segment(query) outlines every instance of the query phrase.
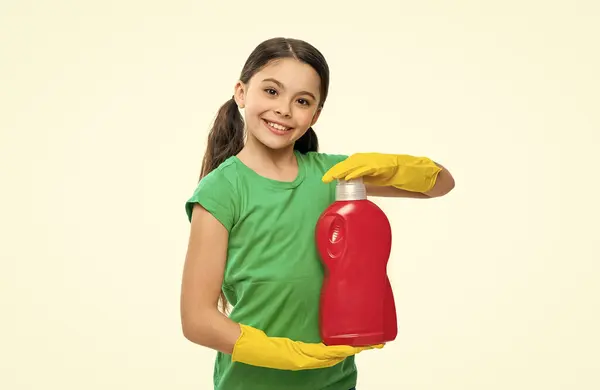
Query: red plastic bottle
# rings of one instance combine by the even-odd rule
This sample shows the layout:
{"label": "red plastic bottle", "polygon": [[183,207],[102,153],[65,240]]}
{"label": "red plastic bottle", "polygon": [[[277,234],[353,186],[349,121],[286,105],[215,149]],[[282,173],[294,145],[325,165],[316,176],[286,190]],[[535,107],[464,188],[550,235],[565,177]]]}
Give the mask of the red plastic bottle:
{"label": "red plastic bottle", "polygon": [[338,181],[336,189],[336,201],[324,211],[317,222],[315,236],[318,251],[325,268],[325,277],[321,293],[320,314],[320,330],[323,343],[327,345],[343,345],[360,346],[384,343],[394,340],[397,335],[397,321],[395,303],[393,293],[387,273],[387,265],[391,249],[391,229],[389,221],[381,209],[367,198],[365,185],[360,178],[348,181]]}

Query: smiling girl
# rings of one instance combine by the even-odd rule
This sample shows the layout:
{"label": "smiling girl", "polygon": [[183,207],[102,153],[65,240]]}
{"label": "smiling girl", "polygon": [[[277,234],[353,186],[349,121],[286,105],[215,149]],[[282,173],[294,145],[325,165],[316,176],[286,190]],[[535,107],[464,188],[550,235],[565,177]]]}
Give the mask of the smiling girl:
{"label": "smiling girl", "polygon": [[215,390],[350,390],[356,386],[357,374],[354,355],[365,350],[383,347],[324,346],[320,340],[318,316],[320,292],[324,272],[314,244],[314,227],[320,215],[335,198],[334,180],[361,177],[367,183],[369,195],[426,198],[443,196],[453,188],[454,182],[448,171],[428,158],[400,154],[358,153],[349,156],[318,153],[318,138],[312,127],[316,124],[327,97],[329,84],[329,69],[323,55],[315,48],[302,40],[275,38],[261,43],[249,56],[235,85],[233,97],[221,107],[209,135],[199,183],[185,206],[191,227],[181,289],[181,319],[184,336],[191,341],[217,351],[213,377]]}

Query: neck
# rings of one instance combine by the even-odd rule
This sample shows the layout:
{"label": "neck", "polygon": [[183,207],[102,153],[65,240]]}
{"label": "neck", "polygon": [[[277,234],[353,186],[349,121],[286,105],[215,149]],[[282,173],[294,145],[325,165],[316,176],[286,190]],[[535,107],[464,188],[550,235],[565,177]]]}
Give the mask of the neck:
{"label": "neck", "polygon": [[298,164],[294,153],[293,144],[289,148],[274,150],[264,145],[252,137],[248,137],[246,144],[237,156],[244,164],[260,175],[272,179],[282,181],[293,181],[298,173]]}
{"label": "neck", "polygon": [[361,176],[357,178],[349,180],[338,180],[336,186],[336,201],[345,201],[366,200],[367,198],[366,187]]}
{"label": "neck", "polygon": [[296,165],[296,159],[294,155],[293,144],[283,149],[272,149],[266,146],[252,136],[249,136],[247,141],[243,148],[238,155],[238,157],[245,162],[251,163],[263,166],[278,168],[283,168]]}

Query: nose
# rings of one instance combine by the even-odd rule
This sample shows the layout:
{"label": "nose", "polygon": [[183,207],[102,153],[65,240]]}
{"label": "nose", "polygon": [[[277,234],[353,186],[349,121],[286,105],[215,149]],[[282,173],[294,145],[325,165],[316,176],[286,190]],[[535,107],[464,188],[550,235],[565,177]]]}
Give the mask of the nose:
{"label": "nose", "polygon": [[287,118],[291,117],[291,111],[288,104],[283,104],[279,106],[275,111],[277,115],[282,116]]}

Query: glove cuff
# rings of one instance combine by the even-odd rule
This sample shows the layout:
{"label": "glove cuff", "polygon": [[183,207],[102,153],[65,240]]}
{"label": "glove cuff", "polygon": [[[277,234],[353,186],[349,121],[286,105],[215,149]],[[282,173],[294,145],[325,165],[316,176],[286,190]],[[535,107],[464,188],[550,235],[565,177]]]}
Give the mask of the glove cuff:
{"label": "glove cuff", "polygon": [[429,191],[434,187],[439,173],[442,169],[432,160],[426,157],[415,157],[407,155],[397,155],[397,166],[396,171],[389,183],[394,187],[408,191],[425,193]]}

